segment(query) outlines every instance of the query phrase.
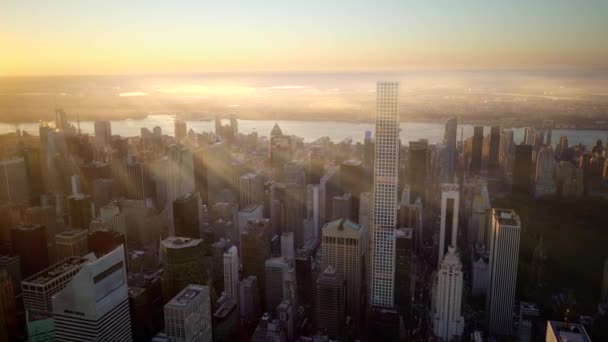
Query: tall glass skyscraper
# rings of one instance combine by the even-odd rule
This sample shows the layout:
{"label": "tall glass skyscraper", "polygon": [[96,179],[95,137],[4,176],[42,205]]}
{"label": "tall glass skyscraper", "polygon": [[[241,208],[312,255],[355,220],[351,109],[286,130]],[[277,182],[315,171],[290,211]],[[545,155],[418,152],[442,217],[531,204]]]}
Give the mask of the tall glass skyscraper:
{"label": "tall glass skyscraper", "polygon": [[443,144],[444,150],[444,160],[443,171],[444,181],[450,183],[454,182],[454,177],[456,157],[457,126],[457,117],[452,117],[446,121],[445,126],[445,131]]}
{"label": "tall glass skyscraper", "polygon": [[371,306],[390,308],[393,307],[393,295],[395,267],[395,230],[397,222],[396,209],[398,190],[399,140],[399,127],[398,100],[399,84],[393,82],[377,83],[377,108],[375,141],[374,195],[373,230],[371,235],[373,240],[371,271]]}

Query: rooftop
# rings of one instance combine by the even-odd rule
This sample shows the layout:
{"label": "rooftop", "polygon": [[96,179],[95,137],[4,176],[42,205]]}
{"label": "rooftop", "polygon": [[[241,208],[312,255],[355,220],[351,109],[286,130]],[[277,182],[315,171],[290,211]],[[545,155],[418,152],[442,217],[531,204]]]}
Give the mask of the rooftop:
{"label": "rooftop", "polygon": [[395,231],[395,237],[398,238],[403,238],[410,239],[412,238],[414,229],[412,228],[400,228]]}
{"label": "rooftop", "polygon": [[557,340],[561,342],[589,342],[591,341],[586,331],[582,325],[569,323],[552,321],[548,321],[548,326],[550,326]]}
{"label": "rooftop", "polygon": [[493,213],[494,217],[500,225],[515,226],[520,226],[520,220],[518,216],[513,209],[506,209],[494,208]]}
{"label": "rooftop", "polygon": [[190,284],[170,301],[167,305],[172,306],[186,306],[192,301],[200,294],[204,292],[208,292],[207,286],[196,285]]}
{"label": "rooftop", "polygon": [[38,224],[22,224],[24,225],[20,225],[13,229],[27,231],[41,229],[39,228],[44,228],[42,225]]}
{"label": "rooftop", "polygon": [[196,239],[184,237],[169,236],[163,240],[162,241],[163,246],[166,248],[175,248],[173,249],[182,248],[186,248],[198,245],[203,241],[200,239]]}
{"label": "rooftop", "polygon": [[23,281],[23,283],[26,283],[38,285],[44,285],[50,282],[54,279],[60,276],[77,268],[79,269],[83,264],[89,261],[89,259],[82,257],[71,257],[67,259],[31,276]]}
{"label": "rooftop", "polygon": [[62,232],[56,235],[56,237],[72,237],[83,234],[86,235],[88,231],[83,229],[71,229]]}

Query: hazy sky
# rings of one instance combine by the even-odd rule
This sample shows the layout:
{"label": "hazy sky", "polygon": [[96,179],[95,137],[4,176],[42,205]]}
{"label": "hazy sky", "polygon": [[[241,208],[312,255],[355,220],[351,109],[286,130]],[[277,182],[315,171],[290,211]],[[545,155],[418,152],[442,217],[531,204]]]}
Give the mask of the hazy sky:
{"label": "hazy sky", "polygon": [[432,68],[589,67],[608,67],[608,0],[520,0],[348,1],[344,0],[308,1],[228,1],[112,1],[72,0],[34,1],[2,0],[0,7],[0,75],[116,74],[227,71],[340,71]]}

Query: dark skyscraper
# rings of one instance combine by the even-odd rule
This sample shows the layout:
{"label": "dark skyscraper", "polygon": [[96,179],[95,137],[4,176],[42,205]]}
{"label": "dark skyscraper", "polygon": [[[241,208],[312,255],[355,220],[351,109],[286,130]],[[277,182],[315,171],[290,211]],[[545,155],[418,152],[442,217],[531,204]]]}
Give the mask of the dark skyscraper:
{"label": "dark skyscraper", "polygon": [[345,283],[342,274],[336,271],[332,266],[328,266],[319,276],[316,283],[315,323],[318,331],[323,331],[328,335],[330,339],[342,340],[344,331],[345,321],[345,302],[346,298]]}
{"label": "dark skyscraper", "polygon": [[425,199],[426,188],[428,173],[428,143],[425,141],[410,141],[409,146],[409,151],[407,175],[408,182],[411,190],[411,197],[414,201],[418,197]]}
{"label": "dark skyscraper", "polygon": [[268,219],[261,219],[249,221],[245,229],[241,234],[241,248],[242,272],[245,277],[252,275],[257,278],[258,289],[262,303],[265,295],[265,261],[270,258],[270,223]]}
{"label": "dark skyscraper", "polygon": [[199,218],[198,207],[198,195],[196,194],[190,193],[177,198],[173,203],[174,235],[177,236],[195,238],[200,238]]}
{"label": "dark skyscraper", "polygon": [[482,160],[483,140],[484,140],[483,133],[483,126],[474,126],[474,133],[472,143],[472,152],[470,165],[469,170],[469,175],[475,175],[480,173],[482,164]]}
{"label": "dark skyscraper", "polygon": [[90,225],[91,220],[93,215],[92,210],[92,203],[90,195],[79,194],[75,194],[68,197],[68,205],[69,223],[72,228],[76,228],[88,230]]}
{"label": "dark skyscraper", "polygon": [[500,128],[497,126],[492,126],[490,130],[490,140],[489,153],[488,166],[489,170],[495,170],[498,168],[499,162],[500,137]]}
{"label": "dark skyscraper", "polygon": [[11,241],[14,254],[19,255],[20,257],[22,273],[22,279],[26,278],[46,268],[49,266],[49,260],[47,248],[46,234],[45,227],[41,225],[36,224],[34,225],[21,225],[11,230]]}
{"label": "dark skyscraper", "polygon": [[412,266],[413,234],[413,228],[401,228],[396,231],[395,262],[395,303],[403,316],[409,309],[411,300]]}
{"label": "dark skyscraper", "polygon": [[350,160],[343,162],[340,166],[340,185],[342,193],[349,193],[352,195],[351,202],[351,207],[350,218],[353,219],[358,217],[359,209],[360,193],[362,192],[363,188],[364,179],[362,163],[359,161]]}
{"label": "dark skyscraper", "polygon": [[516,146],[515,147],[515,156],[513,170],[513,191],[520,193],[528,193],[530,192],[532,177],[531,179],[532,165],[532,146],[530,145],[521,144]]}
{"label": "dark skyscraper", "polygon": [[445,124],[445,129],[443,145],[444,149],[443,177],[444,181],[449,182],[453,182],[456,164],[457,154],[456,146],[457,136],[457,118],[454,117],[447,120]]}

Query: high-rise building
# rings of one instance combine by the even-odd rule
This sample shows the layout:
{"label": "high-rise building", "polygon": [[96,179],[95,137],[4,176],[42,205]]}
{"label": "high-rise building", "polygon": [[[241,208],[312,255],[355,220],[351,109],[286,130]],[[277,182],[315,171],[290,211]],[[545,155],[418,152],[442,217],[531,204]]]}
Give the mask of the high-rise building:
{"label": "high-rise building", "polygon": [[352,195],[351,204],[351,210],[349,216],[343,218],[349,218],[354,220],[358,217],[360,200],[360,195],[364,188],[364,177],[362,164],[360,161],[352,160],[346,160],[340,166],[340,185],[342,193],[349,193]]}
{"label": "high-rise building", "polygon": [[310,184],[320,184],[321,178],[324,174],[325,159],[320,148],[314,146],[310,154],[309,179],[307,183]]}
{"label": "high-rise building", "polygon": [[265,265],[265,273],[266,311],[272,313],[276,312],[276,308],[284,300],[289,300],[294,294],[296,288],[294,262],[295,261],[279,257],[266,260]]}
{"label": "high-rise building", "polygon": [[82,257],[88,253],[88,230],[82,229],[70,229],[56,235],[55,241],[57,260],[63,260],[72,257]]}
{"label": "high-rise building", "polygon": [[136,158],[132,156],[127,159],[125,166],[126,174],[125,184],[122,186],[126,198],[136,200],[145,200],[148,198],[152,197],[152,189],[153,185],[149,165],[142,161],[136,159]]}
{"label": "high-rise building", "polygon": [[604,262],[602,278],[602,285],[601,289],[600,302],[607,303],[608,303],[608,258],[607,256]]}
{"label": "high-rise building", "polygon": [[295,255],[294,238],[294,234],[291,232],[285,232],[281,234],[280,239],[281,257],[288,259],[294,259]]}
{"label": "high-rise building", "polygon": [[538,330],[538,324],[540,320],[540,314],[539,307],[534,303],[521,301],[519,306],[520,306],[519,322],[518,327],[518,340],[522,342],[528,342],[537,340],[541,337],[534,333]]}
{"label": "high-rise building", "polygon": [[464,319],[461,312],[461,307],[463,287],[463,279],[462,264],[454,246],[450,246],[439,267],[433,293],[434,309],[434,317],[433,330],[435,335],[441,341],[450,341],[461,336],[464,328]]}
{"label": "high-rise building", "polygon": [[239,284],[239,305],[240,317],[248,324],[253,324],[258,320],[261,307],[257,279],[255,276],[251,275],[241,280]]}
{"label": "high-rise building", "polygon": [[330,266],[342,274],[346,282],[346,308],[347,312],[356,322],[361,323],[362,288],[363,278],[363,267],[362,263],[365,253],[364,247],[362,242],[363,238],[362,232],[360,226],[348,220],[340,219],[327,223],[322,230],[322,269],[326,269]]}
{"label": "high-rise building", "polygon": [[547,326],[545,340],[547,342],[556,342],[573,341],[586,342],[590,342],[591,340],[586,331],[583,325],[567,322],[547,321]]}
{"label": "high-rise building", "polygon": [[446,121],[445,126],[445,130],[443,144],[444,151],[443,170],[443,180],[449,183],[454,181],[455,170],[456,166],[457,156],[457,147],[456,143],[457,139],[457,117],[452,117]]}
{"label": "high-rise building", "polygon": [[195,239],[170,236],[161,241],[162,250],[164,255],[164,271],[162,281],[163,294],[166,299],[172,298],[190,284],[206,284],[206,279],[204,261],[203,241],[200,239]]}
{"label": "high-rise building", "polygon": [[415,200],[419,197],[425,200],[426,196],[426,190],[427,186],[429,155],[428,142],[423,140],[419,141],[409,141],[408,157],[407,180],[410,186],[412,198]]}
{"label": "high-rise building", "polygon": [[217,300],[214,306],[215,310],[213,314],[213,342],[231,342],[237,340],[237,334],[239,326],[239,314],[235,298],[224,294]]}
{"label": "high-rise building", "polygon": [[98,147],[103,147],[109,145],[111,141],[112,134],[111,129],[111,125],[110,121],[94,121],[95,144]]}
{"label": "high-rise building", "polygon": [[53,296],[64,288],[79,271],[82,266],[89,261],[87,258],[79,257],[70,257],[23,280],[21,284],[24,306],[25,310],[37,310],[49,312],[53,312],[52,299]]}
{"label": "high-rise building", "polygon": [[373,240],[371,275],[371,296],[370,301],[372,306],[391,308],[393,305],[395,263],[394,256],[395,248],[396,208],[398,188],[399,133],[398,97],[399,83],[377,83],[377,107],[375,143],[374,191]]}
{"label": "high-rise building", "polygon": [[294,232],[294,240],[295,246],[299,247],[304,243],[303,226],[303,221],[306,216],[306,189],[304,185],[292,184],[286,184],[285,189],[285,229],[280,232]]}
{"label": "high-rise building", "polygon": [[90,223],[93,216],[93,209],[92,200],[90,195],[80,194],[73,194],[68,197],[68,213],[69,223],[70,227],[80,229],[89,229]]}
{"label": "high-rise building", "polygon": [[178,142],[184,140],[187,136],[187,127],[186,122],[176,119],[174,122],[174,135],[176,139]]}
{"label": "high-rise building", "polygon": [[29,200],[29,185],[25,160],[24,158],[17,158],[13,159],[0,161],[0,205],[9,204],[26,204]]}
{"label": "high-rise building", "polygon": [[328,222],[331,218],[333,206],[333,197],[339,195],[340,195],[339,180],[338,173],[336,168],[328,168],[325,174],[321,177],[319,187],[319,215],[320,219],[319,224],[321,226]]}
{"label": "high-rise building", "polygon": [[319,276],[316,283],[315,320],[315,325],[318,331],[324,331],[330,339],[337,340],[341,340],[344,338],[345,314],[345,304],[346,300],[345,281],[341,273],[330,265],[326,267],[324,271]]}
{"label": "high-rise building", "polygon": [[11,241],[13,252],[20,257],[22,276],[25,278],[41,271],[49,266],[49,262],[46,237],[46,230],[44,226],[40,225],[21,225],[11,230]]}
{"label": "high-rise building", "polygon": [[535,197],[540,197],[546,195],[552,195],[556,193],[557,189],[555,179],[555,158],[553,149],[550,147],[542,147],[540,151],[537,154],[535,185]]}
{"label": "high-rise building", "polygon": [[283,181],[283,170],[284,164],[292,159],[293,154],[291,137],[283,134],[279,126],[275,123],[270,135],[269,145],[269,159],[270,165],[273,171],[273,176],[276,181]]}
{"label": "high-rise building", "polygon": [[98,259],[83,264],[78,272],[63,289],[53,296],[52,301],[57,341],[80,341],[85,340],[108,341],[132,341],[131,322],[129,312],[127,279],[124,256],[124,249],[122,245],[110,253]]}
{"label": "high-rise building", "polygon": [[350,193],[346,193],[340,196],[334,196],[332,200],[333,204],[332,205],[332,213],[331,220],[344,219],[351,219],[351,215],[352,211],[351,209],[353,205],[353,197]]}
{"label": "high-rise building", "polygon": [[257,285],[259,292],[259,298],[263,299],[265,294],[265,261],[270,258],[270,223],[268,219],[259,219],[261,220],[249,221],[245,230],[241,234],[241,249],[242,269],[244,277],[251,276],[255,276],[257,280]]}
{"label": "high-rise building", "polygon": [[52,314],[48,312],[32,310],[26,310],[26,321],[28,337],[28,341],[33,342],[49,342],[56,341],[54,320]]}
{"label": "high-rise building", "polygon": [[239,270],[240,266],[237,248],[236,246],[232,246],[223,254],[224,288],[224,292],[233,299],[235,303],[238,303],[239,285]]}
{"label": "high-rise building", "polygon": [[458,222],[459,220],[460,192],[458,184],[449,184],[445,183],[441,185],[442,192],[441,199],[441,215],[439,240],[438,263],[438,268],[443,260],[443,255],[446,253],[449,246],[457,247]]}
{"label": "high-rise building", "polygon": [[471,160],[469,168],[469,174],[475,175],[480,173],[482,164],[482,160],[483,138],[484,140],[483,133],[483,126],[474,126],[474,133],[472,143],[472,149]]}
{"label": "high-rise building", "polygon": [[255,204],[259,205],[263,204],[264,187],[263,186],[262,177],[254,173],[250,172],[245,174],[240,177],[239,194],[239,207],[244,208],[250,205]]}
{"label": "high-rise building", "polygon": [[283,168],[283,182],[286,184],[293,184],[302,186],[306,186],[306,166],[304,161],[300,160],[294,160],[286,162]]}
{"label": "high-rise building", "polygon": [[55,236],[58,232],[58,227],[55,207],[46,205],[48,206],[37,206],[26,209],[25,214],[25,220],[27,224],[37,224],[42,225],[45,227],[47,238],[47,247],[49,254],[49,262],[53,263],[57,261],[55,254]]}
{"label": "high-rise building", "polygon": [[493,208],[491,214],[490,249],[488,295],[486,301],[486,312],[488,316],[488,330],[493,334],[510,336],[513,332],[513,307],[516,287],[521,223],[519,216],[511,209],[499,209]]}
{"label": "high-rise building", "polygon": [[515,146],[515,155],[513,167],[513,191],[520,193],[529,193],[531,187],[532,157],[532,146],[530,145],[521,144]]}
{"label": "high-rise building", "polygon": [[402,315],[403,315],[411,309],[412,288],[413,278],[412,256],[413,250],[413,238],[414,228],[401,228],[396,231],[395,262],[395,305],[399,308]]}
{"label": "high-rise building", "polygon": [[21,270],[20,257],[17,255],[9,256],[11,255],[0,255],[0,269],[4,269],[8,272],[8,276],[11,278],[13,285],[14,292],[14,296],[17,296],[17,294],[21,293],[22,272]]}
{"label": "high-rise building", "polygon": [[199,199],[198,194],[190,193],[179,197],[173,203],[174,234],[177,236],[193,238],[200,238],[199,209]]}
{"label": "high-rise building", "polygon": [[496,126],[492,126],[490,129],[490,144],[489,149],[488,168],[493,171],[499,166],[500,137],[501,135],[500,127]]}
{"label": "high-rise building", "polygon": [[210,297],[210,291],[209,287],[195,284],[190,284],[182,290],[166,304],[164,308],[165,318],[165,330],[169,341],[197,342],[198,341],[212,341],[212,321]]}
{"label": "high-rise building", "polygon": [[88,252],[100,257],[112,251],[116,248],[121,245],[126,245],[125,234],[115,231],[102,230],[98,230],[88,234],[87,242],[88,246]]}
{"label": "high-rise building", "polygon": [[18,327],[15,291],[13,287],[13,283],[7,270],[3,268],[0,268],[0,341],[9,341],[9,337],[13,340],[18,331]]}

